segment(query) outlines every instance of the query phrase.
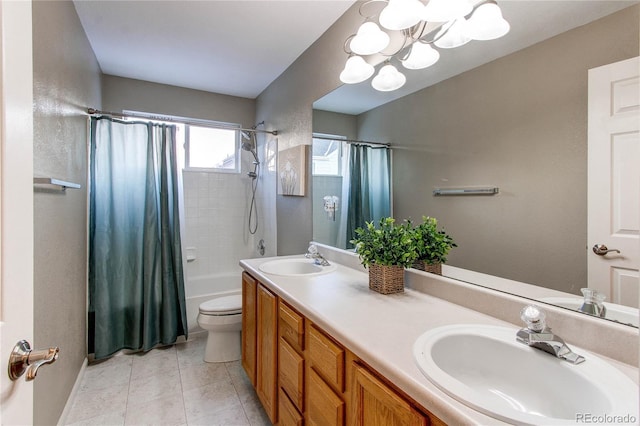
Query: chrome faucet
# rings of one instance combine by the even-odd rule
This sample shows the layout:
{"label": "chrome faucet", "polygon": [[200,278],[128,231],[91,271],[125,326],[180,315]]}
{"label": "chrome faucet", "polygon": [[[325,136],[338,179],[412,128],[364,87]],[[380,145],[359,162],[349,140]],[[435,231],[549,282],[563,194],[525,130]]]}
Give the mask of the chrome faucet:
{"label": "chrome faucet", "polygon": [[534,305],[530,305],[521,310],[521,319],[526,323],[527,327],[519,330],[515,338],[519,342],[544,351],[574,364],[578,364],[586,360],[580,355],[574,353],[566,344],[562,338],[552,333],[550,328],[546,326],[545,319],[546,315],[543,311]]}
{"label": "chrome faucet", "polygon": [[314,259],[314,263],[320,266],[330,266],[330,263],[319,253],[316,245],[314,244],[310,244],[308,248],[307,252],[305,255],[306,258]]}

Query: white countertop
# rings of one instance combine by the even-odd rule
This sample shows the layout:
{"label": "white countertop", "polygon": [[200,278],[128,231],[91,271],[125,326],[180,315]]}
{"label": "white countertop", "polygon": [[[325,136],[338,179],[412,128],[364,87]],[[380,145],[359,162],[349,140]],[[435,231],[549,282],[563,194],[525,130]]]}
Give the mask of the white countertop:
{"label": "white countertop", "polygon": [[[445,422],[452,425],[472,424],[477,425],[506,424],[501,421],[485,415],[466,406],[441,391],[422,374],[414,361],[412,348],[415,341],[424,332],[440,326],[455,324],[478,324],[499,325],[513,328],[515,336],[518,326],[406,287],[403,294],[383,295],[368,289],[368,273],[338,264],[335,272],[329,274],[301,277],[279,276],[263,273],[259,268],[260,264],[275,258],[243,259],[239,264],[266,286],[333,337],[428,410]],[[603,357],[637,382],[637,368]]]}

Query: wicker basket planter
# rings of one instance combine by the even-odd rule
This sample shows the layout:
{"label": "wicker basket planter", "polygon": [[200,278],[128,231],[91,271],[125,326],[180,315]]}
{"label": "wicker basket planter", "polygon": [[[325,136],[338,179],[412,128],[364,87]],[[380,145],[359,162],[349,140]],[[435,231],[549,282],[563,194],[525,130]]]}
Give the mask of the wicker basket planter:
{"label": "wicker basket planter", "polygon": [[371,264],[368,266],[369,272],[369,288],[381,294],[390,294],[404,292],[404,267],[394,265],[394,266]]}
{"label": "wicker basket planter", "polygon": [[423,271],[435,274],[442,275],[442,264],[440,263],[436,263],[432,264],[425,261],[419,261],[421,260],[414,262],[415,263],[411,266],[414,268]]}

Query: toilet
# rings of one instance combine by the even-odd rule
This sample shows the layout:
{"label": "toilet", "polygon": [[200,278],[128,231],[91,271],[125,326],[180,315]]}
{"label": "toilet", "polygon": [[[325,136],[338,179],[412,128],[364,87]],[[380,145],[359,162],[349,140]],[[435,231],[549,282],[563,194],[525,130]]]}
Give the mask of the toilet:
{"label": "toilet", "polygon": [[242,295],[231,295],[217,298],[204,302],[199,307],[199,314],[197,319],[199,326],[208,332],[207,340],[204,358],[204,362],[227,362],[241,359],[241,337],[242,315]]}

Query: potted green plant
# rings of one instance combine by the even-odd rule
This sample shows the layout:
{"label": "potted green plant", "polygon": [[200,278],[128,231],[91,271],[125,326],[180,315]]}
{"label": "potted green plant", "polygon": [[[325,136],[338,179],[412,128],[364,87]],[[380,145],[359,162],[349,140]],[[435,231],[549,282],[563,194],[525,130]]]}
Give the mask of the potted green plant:
{"label": "potted green plant", "polygon": [[404,291],[404,268],[411,266],[417,257],[413,236],[413,232],[409,223],[396,224],[394,219],[390,217],[381,218],[377,228],[373,222],[366,222],[366,226],[355,230],[356,237],[351,242],[355,247],[362,264],[369,269],[369,287],[373,290],[383,294],[399,293]]}
{"label": "potted green plant", "polygon": [[422,223],[414,227],[412,231],[417,256],[415,261],[413,267],[420,270],[441,275],[441,265],[446,262],[448,253],[452,248],[457,246],[453,239],[443,229],[439,230],[437,221],[434,217],[423,216]]}

